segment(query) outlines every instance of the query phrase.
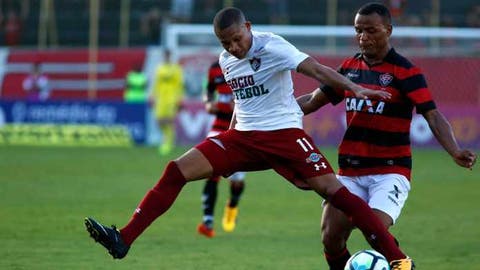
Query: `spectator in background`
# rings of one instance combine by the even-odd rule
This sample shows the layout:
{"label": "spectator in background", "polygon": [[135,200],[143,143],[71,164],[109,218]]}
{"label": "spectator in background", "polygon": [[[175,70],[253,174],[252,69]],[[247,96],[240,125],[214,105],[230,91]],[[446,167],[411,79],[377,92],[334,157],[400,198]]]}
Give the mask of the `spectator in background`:
{"label": "spectator in background", "polygon": [[27,93],[27,99],[30,101],[44,101],[48,99],[50,94],[49,80],[45,75],[41,73],[41,71],[39,63],[33,63],[33,69],[30,75],[25,78],[22,84],[23,88]]}
{"label": "spectator in background", "polygon": [[288,1],[284,0],[266,0],[267,5],[268,3],[268,8],[269,20],[270,24],[287,24],[289,23],[288,6]]}
{"label": "spectator in background", "polygon": [[202,11],[203,18],[207,18],[207,20],[210,20],[215,14],[217,9],[216,8],[216,2],[218,1],[212,0],[205,0],[203,4]]}
{"label": "spectator in background", "polygon": [[1,25],[5,43],[3,43],[7,46],[16,46],[20,44],[21,40],[21,35],[24,21],[29,11],[29,2],[26,0],[16,1],[10,0],[0,2],[0,11],[2,19]]}
{"label": "spectator in background", "polygon": [[140,64],[136,64],[131,71],[128,72],[126,77],[125,84],[126,86],[124,94],[124,101],[128,103],[141,103],[146,101],[146,96],[147,79],[146,75],[143,73],[142,68]]}
{"label": "spectator in background", "polygon": [[162,64],[158,66],[155,74],[153,94],[153,99],[155,106],[155,114],[157,121],[157,123],[162,133],[162,141],[159,147],[159,151],[160,155],[168,155],[173,149],[175,140],[174,117],[181,107],[181,103],[184,91],[183,76],[183,68],[178,64],[173,62],[171,58],[171,52],[167,48],[164,52],[164,60]]}
{"label": "spectator in background", "polygon": [[6,15],[3,27],[4,29],[5,46],[16,46],[20,44],[20,43],[22,24],[20,17],[13,10],[9,10],[7,14]]}
{"label": "spectator in background", "polygon": [[468,12],[466,18],[466,23],[467,27],[469,27],[480,28],[480,4],[477,4],[468,10]]}
{"label": "spectator in background", "polygon": [[161,32],[162,18],[160,10],[158,7],[154,7],[143,15],[141,19],[141,32],[143,36],[147,39],[149,45],[159,45],[161,41]]}
{"label": "spectator in background", "polygon": [[16,46],[20,44],[22,34],[23,22],[27,16],[29,9],[29,4],[28,0],[8,0],[4,1],[0,1],[1,25],[4,43],[5,45],[10,46]]}
{"label": "spectator in background", "polygon": [[391,15],[393,19],[396,19],[403,15],[403,12],[406,6],[407,2],[407,0],[386,0],[385,3],[388,8],[389,8]]}
{"label": "spectator in background", "polygon": [[171,7],[170,14],[174,22],[183,23],[188,23],[190,22],[193,8],[194,2],[193,0],[171,0]]}

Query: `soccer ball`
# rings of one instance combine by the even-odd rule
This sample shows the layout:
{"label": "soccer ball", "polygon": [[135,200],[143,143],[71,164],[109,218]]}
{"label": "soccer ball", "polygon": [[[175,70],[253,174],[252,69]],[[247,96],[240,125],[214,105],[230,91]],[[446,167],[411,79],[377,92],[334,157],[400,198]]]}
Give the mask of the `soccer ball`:
{"label": "soccer ball", "polygon": [[372,250],[361,250],[352,255],[346,264],[344,270],[391,270],[388,262],[384,256],[376,251]]}

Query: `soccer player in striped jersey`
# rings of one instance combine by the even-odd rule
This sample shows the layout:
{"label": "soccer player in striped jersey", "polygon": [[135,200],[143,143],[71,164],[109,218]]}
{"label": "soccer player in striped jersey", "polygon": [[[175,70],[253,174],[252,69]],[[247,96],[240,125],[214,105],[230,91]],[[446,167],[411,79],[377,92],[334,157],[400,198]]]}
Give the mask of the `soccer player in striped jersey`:
{"label": "soccer player in striped jersey", "polygon": [[[377,3],[370,3],[361,7],[357,12],[354,23],[356,32],[356,38],[360,52],[353,57],[346,59],[340,67],[339,72],[354,82],[379,91],[386,91],[392,94],[392,98],[387,100],[371,99],[359,99],[340,88],[325,86],[307,95],[302,96],[297,99],[303,111],[307,114],[328,103],[337,104],[345,99],[347,129],[340,145],[338,157],[339,167],[338,178],[350,191],[366,201],[387,228],[393,225],[399,216],[409,193],[412,162],[409,133],[413,110],[424,116],[436,138],[439,142],[458,165],[467,168],[472,168],[476,160],[476,154],[469,150],[459,148],[450,125],[443,115],[438,111],[421,70],[395,51],[389,43],[389,39],[392,33],[392,28],[389,10],[384,5]],[[346,216],[331,204],[326,202],[322,218],[322,237],[325,249],[325,256],[331,270],[343,270],[346,262],[350,256],[346,243],[354,226]]]}
{"label": "soccer player in striped jersey", "polygon": [[[205,98],[206,111],[216,116],[211,129],[206,137],[213,137],[229,129],[234,107],[232,91],[224,77],[219,62],[215,61],[208,70],[208,80]],[[210,238],[215,235],[214,228],[214,210],[217,196],[218,184],[221,176],[212,176],[205,182],[202,195],[203,220],[197,227],[197,232]],[[222,228],[227,232],[231,232],[235,229],[238,212],[238,204],[244,189],[244,185],[245,172],[236,172],[228,177],[230,181],[230,197],[224,211],[222,222]]]}
{"label": "soccer player in striped jersey", "polygon": [[384,91],[376,91],[359,86],[301,51],[283,38],[272,33],[254,31],[241,10],[229,6],[219,11],[214,18],[213,27],[218,40],[224,49],[219,57],[219,62],[228,85],[232,88],[235,106],[230,129],[214,137],[208,138],[178,158],[168,163],[160,179],[146,194],[135,211],[128,224],[119,230],[114,227],[106,227],[92,218],[85,218],[85,226],[91,237],[104,247],[115,258],[124,258],[134,242],[150,224],[169,209],[187,182],[203,179],[216,175],[226,176],[238,171],[254,171],[272,169],[297,187],[303,189],[311,189],[347,214],[375,248],[384,255],[397,270],[412,270],[412,260],[406,256],[396,244],[393,237],[365,201],[349,192],[337,179],[328,161],[315,146],[310,136],[304,131],[302,120],[303,114],[295,98],[291,72],[293,70],[308,76],[322,83],[354,92],[357,98],[389,98],[390,94]]}

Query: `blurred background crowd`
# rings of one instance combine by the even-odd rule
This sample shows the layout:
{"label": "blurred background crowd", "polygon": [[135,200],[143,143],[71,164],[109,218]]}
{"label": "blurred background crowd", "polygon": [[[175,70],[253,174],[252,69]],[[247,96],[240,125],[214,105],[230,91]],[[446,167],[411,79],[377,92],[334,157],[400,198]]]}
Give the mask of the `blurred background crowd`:
{"label": "blurred background crowd", "polygon": [[[221,47],[214,35],[211,23],[216,12],[225,6],[235,6],[243,10],[255,30],[275,32],[328,66],[337,67],[345,56],[350,56],[358,51],[353,24],[355,14],[359,7],[373,0],[0,0],[0,137],[7,138],[1,128],[5,123],[16,127],[31,123],[125,125],[136,144],[156,144],[168,137],[171,144],[190,145],[204,138],[211,122],[211,116],[205,110],[203,100],[205,93],[208,68],[218,57]],[[458,139],[473,145],[480,143],[480,117],[473,117],[480,107],[480,2],[476,0],[376,0],[387,5],[392,13],[394,28],[391,40],[396,50],[412,59],[424,72],[437,102],[451,107],[451,117],[457,117],[459,121],[453,121],[456,132],[462,132]],[[336,145],[336,141],[328,141],[334,132],[341,134],[341,125],[321,126],[314,115],[315,123],[306,118],[306,124],[317,141]],[[294,73],[295,94],[300,95],[317,87],[316,83]],[[435,144],[430,134],[424,134],[421,123],[418,129],[418,139],[412,142]],[[173,105],[167,117],[159,116],[166,100]],[[337,112],[322,110],[321,116],[330,121],[337,117]],[[170,124],[168,131],[163,130],[166,124]]]}
{"label": "blurred background crowd", "polygon": [[[365,1],[347,0],[96,0],[99,5],[99,45],[104,46],[135,46],[160,44],[162,25],[168,23],[210,24],[214,13],[224,6],[234,5],[245,11],[251,21],[257,24],[322,25],[351,25],[355,11]],[[0,44],[10,46],[35,46],[39,45],[60,46],[86,46],[89,40],[89,24],[92,0],[0,0]],[[480,27],[480,3],[475,0],[425,0],[421,1],[403,0],[383,0],[389,6],[394,17],[394,24],[398,26],[418,26],[463,27],[476,28]]]}

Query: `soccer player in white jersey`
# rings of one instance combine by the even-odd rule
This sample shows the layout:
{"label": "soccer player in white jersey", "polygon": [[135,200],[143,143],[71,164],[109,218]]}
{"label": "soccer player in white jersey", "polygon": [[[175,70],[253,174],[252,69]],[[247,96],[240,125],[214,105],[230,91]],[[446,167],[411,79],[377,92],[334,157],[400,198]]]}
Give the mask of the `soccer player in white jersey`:
{"label": "soccer player in white jersey", "polygon": [[157,218],[168,210],[185,184],[190,181],[204,179],[214,175],[228,175],[237,171],[250,171],[272,169],[299,188],[313,190],[347,215],[362,232],[375,249],[383,253],[392,264],[392,269],[412,269],[412,262],[396,245],[394,239],[366,203],[358,197],[350,193],[337,179],[328,162],[315,146],[310,136],[306,134],[302,128],[302,112],[294,97],[291,70],[299,72],[315,79],[324,84],[352,91],[359,98],[371,97],[380,98],[391,98],[387,92],[367,89],[353,83],[332,69],[319,63],[277,35],[252,31],[250,22],[246,20],[242,11],[236,8],[230,7],[220,10],[216,15],[213,22],[215,34],[225,50],[221,53],[219,61],[227,82],[232,89],[235,100],[234,116],[229,130],[214,137],[208,138],[178,158],[168,163],[160,179],[141,201],[128,224],[118,231],[115,227],[107,227],[91,218],[85,218],[85,224],[90,236],[105,247],[114,258],[123,258],[136,238]]}

